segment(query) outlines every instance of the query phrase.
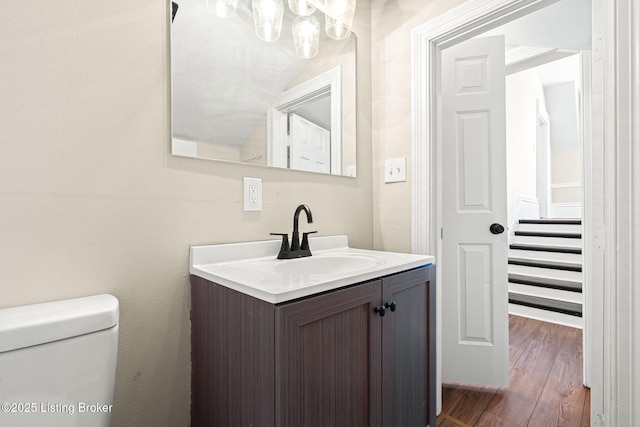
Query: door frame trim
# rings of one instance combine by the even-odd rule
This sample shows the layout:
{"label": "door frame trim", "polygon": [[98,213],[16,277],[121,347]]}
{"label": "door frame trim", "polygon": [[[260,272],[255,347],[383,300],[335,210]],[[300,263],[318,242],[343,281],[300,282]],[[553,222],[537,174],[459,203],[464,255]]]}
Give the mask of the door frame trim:
{"label": "door frame trim", "polygon": [[[558,0],[469,0],[413,29],[412,34],[412,156],[414,164],[412,172],[412,252],[433,255],[439,260],[442,250],[440,231],[442,220],[441,150],[440,107],[441,102],[439,94],[441,57],[442,50],[486,31],[552,4]],[[603,369],[592,369],[587,377],[592,389],[591,419],[602,418],[611,396],[604,386]],[[440,413],[442,403],[441,388],[441,317],[442,272],[440,268],[437,272],[438,343],[437,368],[437,409]],[[604,328],[589,328],[592,347],[586,356],[594,362],[603,362]],[[586,306],[588,321],[604,323],[605,306],[592,304]],[[601,272],[606,271],[603,257],[592,257],[587,262],[588,268]],[[590,149],[604,152],[604,138],[593,138]],[[593,0],[594,7],[614,2],[612,0]],[[594,21],[614,19],[611,11],[607,18],[594,15]],[[584,193],[591,192],[591,181],[585,181]],[[593,177],[593,181],[607,179],[599,173]],[[594,73],[595,78],[602,79],[600,85],[604,85],[604,75]],[[615,62],[615,52],[604,59]],[[589,198],[588,202],[594,204],[596,198]],[[605,115],[601,108],[597,114]],[[605,199],[596,203],[607,203]],[[589,367],[596,366],[592,362]]]}

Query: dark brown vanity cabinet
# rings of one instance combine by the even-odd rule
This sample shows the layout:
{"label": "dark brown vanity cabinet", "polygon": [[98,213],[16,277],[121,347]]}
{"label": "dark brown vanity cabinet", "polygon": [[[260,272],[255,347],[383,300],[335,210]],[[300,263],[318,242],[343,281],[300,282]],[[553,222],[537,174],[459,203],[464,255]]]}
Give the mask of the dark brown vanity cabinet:
{"label": "dark brown vanity cabinet", "polygon": [[345,426],[412,427],[435,426],[435,267],[428,266],[275,306],[192,275],[192,426],[314,427]]}

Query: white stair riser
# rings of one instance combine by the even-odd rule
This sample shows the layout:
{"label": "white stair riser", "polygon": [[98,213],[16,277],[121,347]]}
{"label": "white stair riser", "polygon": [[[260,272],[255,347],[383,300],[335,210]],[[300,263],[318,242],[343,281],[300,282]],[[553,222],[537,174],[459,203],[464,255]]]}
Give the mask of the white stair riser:
{"label": "white stair riser", "polygon": [[[573,327],[582,328],[583,322],[582,318],[552,311],[515,304],[509,304],[509,313]],[[510,293],[518,294],[569,302],[582,305],[584,296],[579,292],[573,292],[515,283],[508,283]],[[508,264],[508,273],[541,278],[546,278],[578,282],[582,282],[583,276],[581,272]],[[583,259],[582,254],[509,249],[509,257],[537,261],[563,262],[577,264],[582,264]],[[523,236],[512,235],[509,243],[542,246],[553,246],[575,248],[582,248],[583,243],[581,239],[557,237]],[[583,229],[581,224],[524,224],[516,223],[515,231],[551,233],[582,233]]]}
{"label": "white stair riser", "polygon": [[578,224],[517,224],[517,230],[522,231],[549,232],[563,232],[582,233],[582,226]]}
{"label": "white stair riser", "polygon": [[539,245],[554,246],[571,247],[578,248],[582,247],[582,239],[555,237],[522,236],[515,235],[512,243],[519,244],[526,244]]}
{"label": "white stair riser", "polygon": [[549,311],[539,309],[510,303],[509,306],[509,314],[516,315],[549,322],[582,329],[583,327],[583,319],[580,317]]}
{"label": "white stair riser", "polygon": [[582,263],[582,254],[573,254],[550,252],[539,251],[535,251],[515,250],[513,249],[509,251],[509,257],[516,258],[521,258],[535,260],[546,261],[565,262],[578,263]]}
{"label": "white stair riser", "polygon": [[539,297],[574,303],[579,304],[583,304],[583,296],[581,293],[533,286],[514,283],[508,283],[509,293],[514,293]]}
{"label": "white stair riser", "polygon": [[566,280],[577,282],[582,282],[582,273],[580,272],[562,270],[542,268],[508,264],[508,272],[511,273],[537,277],[551,278],[555,279]]}

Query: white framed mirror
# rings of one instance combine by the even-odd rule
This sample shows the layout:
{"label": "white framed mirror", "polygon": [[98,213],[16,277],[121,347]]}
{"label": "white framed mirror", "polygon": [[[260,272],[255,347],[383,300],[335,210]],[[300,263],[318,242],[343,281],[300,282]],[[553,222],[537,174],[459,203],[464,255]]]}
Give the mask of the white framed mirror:
{"label": "white framed mirror", "polygon": [[[172,154],[177,155],[262,165],[338,175],[355,176],[356,154],[356,38],[354,34],[345,40],[332,40],[321,33],[318,54],[310,60],[296,56],[291,24],[295,16],[285,4],[281,34],[277,41],[265,42],[256,35],[250,0],[239,0],[234,16],[221,18],[207,8],[207,0],[177,0],[178,9],[171,27],[172,91]],[[316,12],[324,27],[322,12]]]}

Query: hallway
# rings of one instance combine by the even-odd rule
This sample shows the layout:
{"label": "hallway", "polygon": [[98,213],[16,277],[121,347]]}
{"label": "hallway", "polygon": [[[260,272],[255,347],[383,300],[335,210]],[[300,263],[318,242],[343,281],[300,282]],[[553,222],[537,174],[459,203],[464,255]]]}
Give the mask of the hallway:
{"label": "hallway", "polygon": [[496,426],[514,427],[537,426],[564,426],[587,427],[590,423],[589,390],[582,385],[582,330],[512,315],[510,315],[510,388],[497,388],[456,384],[443,384],[443,409],[437,420],[437,427]]}

